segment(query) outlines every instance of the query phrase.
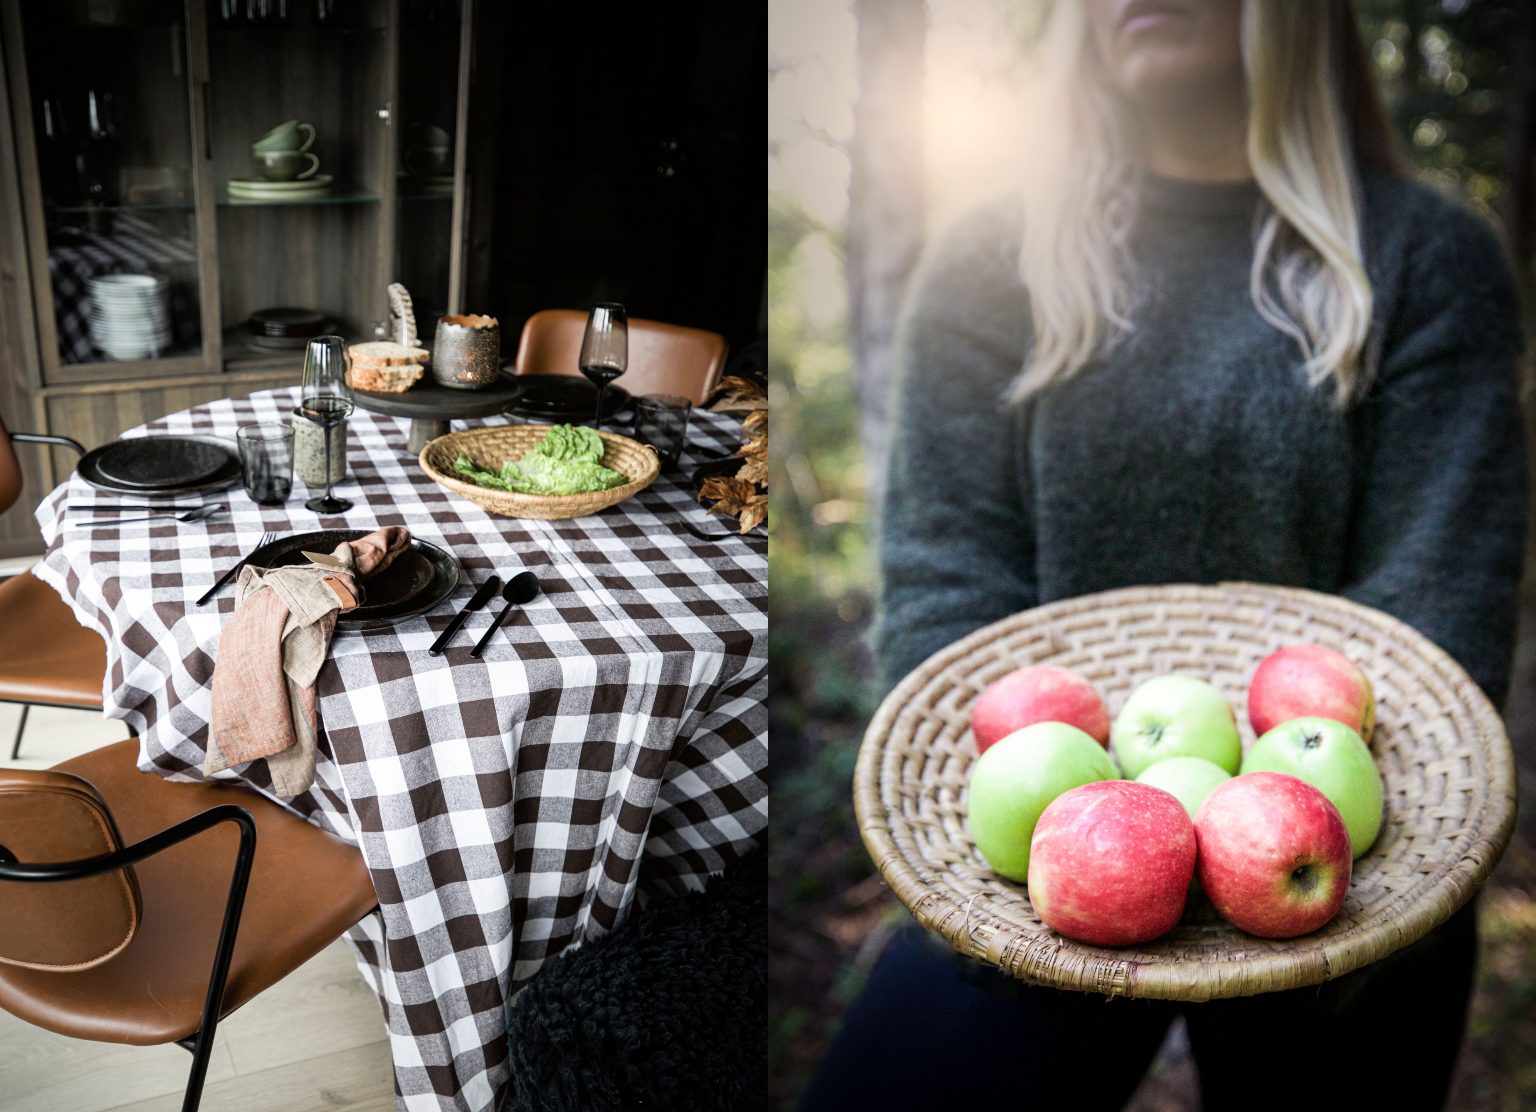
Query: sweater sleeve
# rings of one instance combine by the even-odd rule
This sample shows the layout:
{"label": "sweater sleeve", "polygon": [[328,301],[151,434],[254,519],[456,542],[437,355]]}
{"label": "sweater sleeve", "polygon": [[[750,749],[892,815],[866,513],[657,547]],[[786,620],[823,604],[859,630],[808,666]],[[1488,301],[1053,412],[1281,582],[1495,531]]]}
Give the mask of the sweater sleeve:
{"label": "sweater sleeve", "polygon": [[926,657],[981,626],[1036,604],[1034,553],[1025,483],[1029,463],[1022,433],[1024,414],[1003,397],[1026,356],[1028,307],[1011,263],[1017,243],[999,221],[976,218],[959,226],[921,264],[912,281],[898,331],[898,359],[887,487],[881,510],[879,554],[881,589],[875,641],[882,695]]}
{"label": "sweater sleeve", "polygon": [[1402,300],[1387,333],[1379,376],[1359,413],[1356,500],[1347,556],[1346,597],[1391,613],[1419,630],[1457,659],[1496,705],[1501,705],[1509,684],[1525,533],[1524,440],[1518,381],[1522,337],[1514,285],[1491,229],[1469,211],[1445,206],[1432,223],[1434,230],[1409,261]]}

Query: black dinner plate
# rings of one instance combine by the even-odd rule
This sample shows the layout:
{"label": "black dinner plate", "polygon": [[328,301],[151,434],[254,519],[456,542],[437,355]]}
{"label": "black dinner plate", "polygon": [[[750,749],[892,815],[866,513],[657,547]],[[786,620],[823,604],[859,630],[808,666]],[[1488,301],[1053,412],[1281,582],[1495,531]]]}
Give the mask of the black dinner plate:
{"label": "black dinner plate", "polygon": [[107,492],[133,495],[145,498],[167,497],[221,489],[240,481],[241,469],[235,443],[227,438],[202,434],[190,434],[179,439],[194,441],[209,446],[223,454],[224,460],[210,475],[198,481],[189,481],[181,475],[173,486],[152,487],[120,481],[104,473],[100,465],[103,454],[120,444],[131,444],[134,440],[151,438],[130,438],[101,446],[86,453],[76,464],[76,473],[90,486]]}
{"label": "black dinner plate", "polygon": [[149,488],[166,488],[206,482],[230,461],[229,452],[214,444],[186,437],[152,435],[116,441],[104,446],[96,460],[96,466],[104,477],[123,486]]}
{"label": "black dinner plate", "polygon": [[247,321],[249,331],[254,335],[268,337],[309,337],[319,334],[325,322],[324,315],[318,311],[296,307],[274,307],[255,311]]}
{"label": "black dinner plate", "polygon": [[[517,376],[517,381],[523,385],[523,391],[504,412],[521,416],[549,420],[592,420],[597,406],[597,387],[584,378],[569,375],[549,374],[526,374]],[[611,417],[627,406],[631,399],[629,393],[620,386],[610,384],[605,394],[602,417]]]}
{"label": "black dinner plate", "polygon": [[[459,564],[448,552],[428,542],[413,537],[411,549],[398,557],[387,570],[362,581],[364,604],[337,619],[337,632],[345,632],[379,628],[428,611],[451,595],[458,585],[461,573]],[[282,537],[255,550],[249,559],[252,565],[267,568],[305,564],[304,550],[328,554],[340,543],[360,539],[373,529],[315,531]]]}

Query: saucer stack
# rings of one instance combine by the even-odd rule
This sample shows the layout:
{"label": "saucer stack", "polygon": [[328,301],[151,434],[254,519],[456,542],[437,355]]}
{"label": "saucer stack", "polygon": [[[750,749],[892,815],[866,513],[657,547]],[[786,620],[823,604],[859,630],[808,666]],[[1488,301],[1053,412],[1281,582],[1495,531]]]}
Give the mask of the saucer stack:
{"label": "saucer stack", "polygon": [[320,312],[303,308],[276,307],[259,310],[252,314],[247,323],[249,348],[262,352],[304,351],[309,340],[323,331],[326,321]]}
{"label": "saucer stack", "polygon": [[94,344],[110,358],[116,360],[134,360],[160,356],[171,347],[168,305],[168,283],[164,278],[143,274],[116,274],[89,279],[91,302],[91,334]]}
{"label": "saucer stack", "polygon": [[329,196],[332,191],[333,176],[328,174],[317,174],[311,178],[287,181],[272,181],[260,179],[231,179],[227,185],[230,202],[237,204],[277,204],[301,202]]}

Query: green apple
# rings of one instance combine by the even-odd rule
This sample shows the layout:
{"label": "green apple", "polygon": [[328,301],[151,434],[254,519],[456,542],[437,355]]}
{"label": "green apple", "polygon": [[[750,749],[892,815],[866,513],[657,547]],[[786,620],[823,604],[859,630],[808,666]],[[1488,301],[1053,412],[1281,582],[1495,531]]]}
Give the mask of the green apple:
{"label": "green apple", "polygon": [[1145,681],[1133,690],[1111,727],[1111,748],[1125,776],[1134,779],[1154,763],[1171,757],[1186,756],[1200,757],[1235,775],[1242,759],[1241,742],[1233,710],[1218,690],[1206,681],[1182,675],[1163,675]]}
{"label": "green apple", "polygon": [[1192,820],[1208,793],[1221,783],[1231,778],[1230,773],[1208,760],[1198,757],[1171,757],[1152,764],[1136,777],[1136,781],[1158,787],[1176,797]]}
{"label": "green apple", "polygon": [[1268,771],[1289,774],[1317,788],[1339,810],[1349,834],[1353,858],[1358,859],[1371,847],[1380,832],[1384,808],[1383,782],[1370,751],[1360,734],[1349,726],[1323,717],[1302,717],[1279,724],[1260,737],[1243,760],[1241,772]]}
{"label": "green apple", "polygon": [[988,747],[972,768],[969,795],[969,820],[972,837],[986,861],[1000,876],[1023,883],[1027,879],[1031,841],[1037,821],[1047,805],[1068,790],[1093,782],[1118,778],[1110,756],[1094,738],[1076,727],[1058,722],[1040,722],[1015,731]]}

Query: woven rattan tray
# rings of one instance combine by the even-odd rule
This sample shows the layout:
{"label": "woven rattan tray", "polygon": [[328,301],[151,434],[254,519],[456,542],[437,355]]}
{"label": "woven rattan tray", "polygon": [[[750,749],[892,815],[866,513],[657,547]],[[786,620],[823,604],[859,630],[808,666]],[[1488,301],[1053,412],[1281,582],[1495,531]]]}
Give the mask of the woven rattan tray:
{"label": "woven rattan tray", "polygon": [[436,483],[499,516],[548,520],[561,520],[592,514],[619,503],[649,486],[659,473],[659,458],[655,450],[630,438],[606,432],[599,432],[606,446],[602,464],[632,478],[629,483],[612,489],[577,495],[544,496],[494,490],[470,483],[452,469],[459,455],[467,456],[476,466],[492,472],[499,471],[505,459],[519,458],[543,439],[550,426],[538,424],[522,424],[464,430],[433,439],[426,444],[419,455],[419,464]]}
{"label": "woven rattan tray", "polygon": [[[1241,583],[1135,588],[1085,596],[1039,607],[984,628],[928,659],[883,702],[865,735],[855,774],[855,805],[863,838],[885,880],[919,921],[959,950],[1027,981],[1106,995],[1200,1001],[1318,984],[1378,959],[1426,934],[1470,898],[1495,865],[1511,836],[1516,806],[1514,761],[1500,717],[1481,691],[1450,656],[1405,624],[1380,612],[1319,593]],[[1251,745],[1245,702],[1246,685],[1260,659],[1280,646],[1313,641],[1341,649],[1370,675],[1378,699],[1378,724],[1371,744],[1386,787],[1387,815],[1378,842],[1355,865],[1348,897],[1336,919],[1312,935],[1278,942],[1249,936],[1222,921],[1203,897],[1193,897],[1178,928],[1142,947],[1117,950],[1076,943],[1046,928],[1034,913],[1024,887],[993,875],[974,846],[966,824],[967,780],[977,752],[968,725],[971,704],[984,687],[1012,668],[1046,662],[1075,670],[1095,684],[1113,715],[1139,681],[1168,671],[1208,678],[1227,696]]]}

